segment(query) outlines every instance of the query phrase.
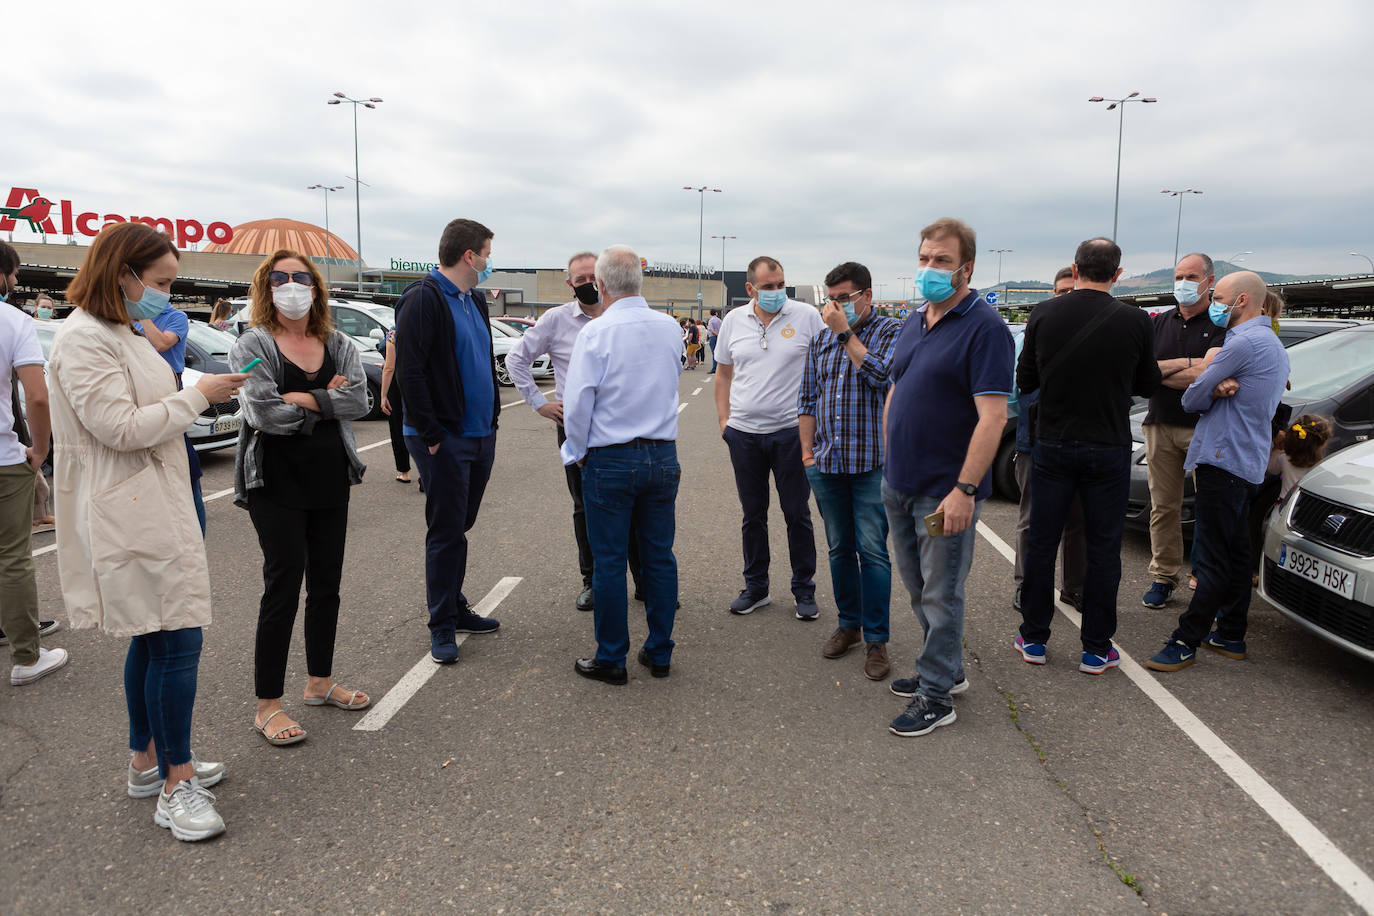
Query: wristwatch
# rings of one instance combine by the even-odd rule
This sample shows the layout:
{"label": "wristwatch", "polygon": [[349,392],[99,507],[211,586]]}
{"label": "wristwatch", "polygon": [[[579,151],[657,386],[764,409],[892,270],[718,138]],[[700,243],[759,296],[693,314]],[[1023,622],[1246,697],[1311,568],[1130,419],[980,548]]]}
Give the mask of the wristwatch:
{"label": "wristwatch", "polygon": [[976,496],[979,488],[977,484],[960,481],[956,483],[956,488],[970,496]]}
{"label": "wristwatch", "polygon": [[848,341],[853,335],[852,330],[845,330],[836,335],[837,341],[844,347]]}

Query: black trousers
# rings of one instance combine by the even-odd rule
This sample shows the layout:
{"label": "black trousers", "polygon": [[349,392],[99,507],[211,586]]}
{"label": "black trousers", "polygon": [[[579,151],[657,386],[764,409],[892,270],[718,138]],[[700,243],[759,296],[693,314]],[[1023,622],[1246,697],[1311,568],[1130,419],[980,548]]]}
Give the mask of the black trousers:
{"label": "black trousers", "polygon": [[[585,506],[583,497],[582,470],[577,464],[564,466],[568,489],[573,501],[573,518],[575,539],[578,547],[579,567],[584,587],[591,588],[593,584],[593,555],[587,530]],[[637,592],[642,592],[641,581],[641,565],[637,531],[632,520],[630,528],[628,551],[628,565]],[[564,427],[556,425],[557,443],[560,449],[566,438]]]}
{"label": "black trousers", "polygon": [[1195,470],[1196,487],[1193,568],[1199,583],[1171,638],[1196,649],[1214,628],[1222,639],[1243,641],[1248,627],[1248,612],[1251,598],[1250,535],[1248,519],[1258,486],[1216,466],[1200,463]]}
{"label": "black trousers", "polygon": [[403,425],[402,391],[394,375],[386,395],[391,411],[388,418],[390,441],[393,452],[395,466],[398,473],[408,473],[411,469],[411,460],[405,441]]}
{"label": "black trousers", "polygon": [[255,688],[258,699],[282,698],[290,643],[298,607],[302,578],[306,586],[304,633],[308,673],[315,677],[331,676],[340,597],[339,590],[346,542],[348,503],[335,508],[305,510],[282,506],[255,490],[249,492],[249,510],[263,554],[264,589],[260,604],[255,651]]}

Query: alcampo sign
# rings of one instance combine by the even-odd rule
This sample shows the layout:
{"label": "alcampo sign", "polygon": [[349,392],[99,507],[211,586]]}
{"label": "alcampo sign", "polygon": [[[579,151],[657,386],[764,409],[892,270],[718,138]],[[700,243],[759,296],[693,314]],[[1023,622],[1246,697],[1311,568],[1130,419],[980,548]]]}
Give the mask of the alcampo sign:
{"label": "alcampo sign", "polygon": [[[196,220],[143,216],[124,216],[113,213],[100,215],[93,211],[77,212],[71,201],[64,199],[57,203],[39,194],[37,189],[12,187],[4,205],[0,210],[0,231],[12,231],[20,221],[27,222],[29,229],[37,233],[94,236],[106,225],[123,222],[140,222],[163,229],[179,248],[204,240],[217,244],[227,244],[233,238],[233,229],[226,222],[216,221],[206,225]],[[58,222],[54,223],[54,206]]]}

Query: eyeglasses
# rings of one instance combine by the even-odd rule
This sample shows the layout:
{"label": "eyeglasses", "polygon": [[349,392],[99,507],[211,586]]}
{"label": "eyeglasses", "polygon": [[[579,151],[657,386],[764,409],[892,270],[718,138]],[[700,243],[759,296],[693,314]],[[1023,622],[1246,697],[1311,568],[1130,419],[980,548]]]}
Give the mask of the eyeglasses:
{"label": "eyeglasses", "polygon": [[268,282],[271,287],[279,287],[288,282],[294,282],[306,286],[313,286],[314,282],[312,274],[304,271],[290,273],[274,270],[268,273]]}
{"label": "eyeglasses", "polygon": [[767,327],[760,324],[759,328],[760,336],[760,340],[759,345],[761,350],[767,350],[768,346],[767,335],[766,337]]}
{"label": "eyeglasses", "polygon": [[834,303],[840,305],[848,304],[856,302],[866,291],[864,288],[850,293],[837,295],[828,297],[825,301],[827,303]]}

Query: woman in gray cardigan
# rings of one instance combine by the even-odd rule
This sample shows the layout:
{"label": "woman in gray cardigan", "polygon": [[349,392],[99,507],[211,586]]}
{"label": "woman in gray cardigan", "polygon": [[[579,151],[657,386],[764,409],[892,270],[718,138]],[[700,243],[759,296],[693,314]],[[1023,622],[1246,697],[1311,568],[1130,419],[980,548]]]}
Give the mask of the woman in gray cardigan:
{"label": "woman in gray cardigan", "polygon": [[371,704],[366,693],[341,687],[332,679],[333,650],[340,602],[339,590],[346,539],[349,487],[361,482],[365,467],[359,459],[350,421],[367,414],[366,383],[356,345],[333,327],[326,286],[311,260],[293,251],[280,250],[258,267],[251,285],[251,325],[231,348],[230,363],[245,369],[257,360],[239,394],[246,422],[240,431],[235,470],[235,503],[249,510],[263,553],[264,592],[260,604],[255,653],[256,714],[253,727],[272,745],[288,745],[304,740],[307,732],[282,709],[286,665],[303,576],[307,583],[304,628],[308,677],[304,692],[304,704],[358,710]]}

